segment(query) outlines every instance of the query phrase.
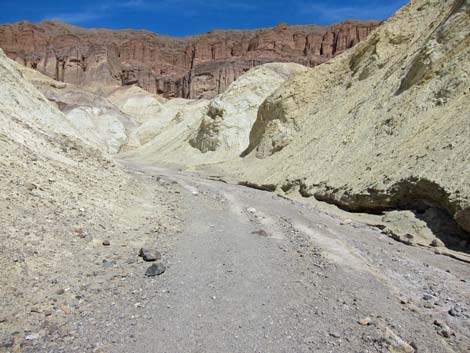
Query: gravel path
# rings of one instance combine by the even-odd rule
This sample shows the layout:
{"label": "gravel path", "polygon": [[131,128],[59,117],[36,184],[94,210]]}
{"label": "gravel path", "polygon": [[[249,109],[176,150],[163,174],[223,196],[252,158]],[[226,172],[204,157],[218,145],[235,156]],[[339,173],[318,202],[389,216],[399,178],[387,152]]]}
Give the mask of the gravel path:
{"label": "gravel path", "polygon": [[173,238],[163,262],[168,269],[159,277],[145,278],[143,267],[133,267],[126,283],[127,293],[104,300],[99,309],[79,322],[71,323],[77,333],[75,340],[65,351],[185,353],[194,352],[412,352],[470,352],[470,266],[448,257],[438,256],[427,250],[392,241],[379,230],[360,223],[347,222],[298,202],[288,200],[274,194],[206,179],[194,175],[158,168],[133,165],[133,169],[180,185],[186,211],[183,233]]}

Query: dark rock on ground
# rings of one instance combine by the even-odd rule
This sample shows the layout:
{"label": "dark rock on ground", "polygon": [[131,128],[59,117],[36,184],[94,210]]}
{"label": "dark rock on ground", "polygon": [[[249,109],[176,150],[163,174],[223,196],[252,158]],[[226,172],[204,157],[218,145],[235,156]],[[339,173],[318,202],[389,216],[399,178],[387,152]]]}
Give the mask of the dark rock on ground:
{"label": "dark rock on ground", "polygon": [[151,262],[156,261],[161,259],[161,253],[153,249],[143,248],[141,248],[139,252],[139,256],[143,258],[144,261]]}
{"label": "dark rock on ground", "polygon": [[104,268],[108,269],[109,268],[113,267],[115,264],[115,262],[114,261],[106,260],[107,259],[103,260],[103,264]]}
{"label": "dark rock on ground", "polygon": [[162,274],[166,271],[166,267],[162,264],[160,263],[159,263],[151,265],[146,271],[145,274],[146,277],[153,277],[158,276]]}
{"label": "dark rock on ground", "polygon": [[269,235],[265,230],[261,229],[253,232],[251,233],[257,235],[264,237],[268,237]]}
{"label": "dark rock on ground", "polygon": [[463,314],[463,308],[458,305],[456,305],[449,309],[448,314],[454,317],[461,317]]}

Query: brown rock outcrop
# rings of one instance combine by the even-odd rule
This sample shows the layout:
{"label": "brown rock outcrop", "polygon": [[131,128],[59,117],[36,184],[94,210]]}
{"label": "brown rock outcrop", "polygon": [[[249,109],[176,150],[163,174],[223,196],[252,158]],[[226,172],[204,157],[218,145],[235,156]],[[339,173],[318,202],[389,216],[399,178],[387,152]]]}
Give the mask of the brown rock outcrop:
{"label": "brown rock outcrop", "polygon": [[294,62],[313,67],[350,48],[367,37],[379,23],[375,21],[349,21],[326,27],[313,25],[305,26],[292,26],[281,24],[273,28],[247,31],[235,30],[213,31],[197,36],[178,38],[159,35],[148,31],[126,30],[85,29],[56,21],[46,21],[36,24],[26,21],[0,26],[0,46],[10,58],[39,71],[59,81],[98,88],[107,85],[127,85],[136,84],[148,91],[170,97],[199,98],[210,98],[224,91],[235,80],[254,66],[270,62]]}

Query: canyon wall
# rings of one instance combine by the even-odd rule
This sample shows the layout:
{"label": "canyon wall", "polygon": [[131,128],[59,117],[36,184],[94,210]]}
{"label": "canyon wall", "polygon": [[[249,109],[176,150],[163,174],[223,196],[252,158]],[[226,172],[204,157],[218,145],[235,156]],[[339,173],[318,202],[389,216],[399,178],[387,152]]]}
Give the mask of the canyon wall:
{"label": "canyon wall", "polygon": [[[463,231],[470,232],[470,107],[468,103],[470,92],[470,3],[463,0],[413,0],[388,20],[366,40],[347,53],[320,66],[295,76],[264,101],[251,131],[249,148],[244,152],[245,177],[260,184],[272,184],[287,192],[293,191],[355,211],[381,212],[388,209],[402,208],[415,210],[421,219],[434,219],[433,206],[448,213]],[[233,166],[235,172],[242,170],[242,166]]]}
{"label": "canyon wall", "polygon": [[195,36],[182,38],[163,36],[147,31],[125,30],[85,29],[56,21],[46,21],[36,24],[24,21],[0,26],[0,46],[10,58],[26,66],[40,71],[55,80],[98,89],[109,86],[136,84],[147,91],[167,97],[200,98],[211,98],[225,91],[231,83],[250,69],[261,64],[272,62],[293,62],[312,67],[322,63],[352,47],[365,39],[380,24],[375,21],[348,21],[326,27],[313,25],[303,26],[292,26],[281,24],[273,28],[254,30],[218,30]]}

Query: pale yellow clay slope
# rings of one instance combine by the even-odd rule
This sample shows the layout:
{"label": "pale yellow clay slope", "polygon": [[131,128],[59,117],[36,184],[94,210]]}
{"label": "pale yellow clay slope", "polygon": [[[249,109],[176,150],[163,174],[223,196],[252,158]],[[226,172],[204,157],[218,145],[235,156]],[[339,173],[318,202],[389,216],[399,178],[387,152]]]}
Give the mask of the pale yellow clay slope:
{"label": "pale yellow clay slope", "polygon": [[138,125],[133,118],[116,108],[110,101],[103,97],[79,87],[61,82],[56,81],[46,76],[35,70],[19,65],[15,63],[17,69],[21,72],[23,77],[33,84],[48,100],[56,105],[64,114],[66,118],[77,131],[82,139],[104,152],[110,154],[115,154],[120,151],[122,145],[127,144],[130,130]]}
{"label": "pale yellow clay slope", "polygon": [[167,100],[164,98],[150,93],[137,86],[126,86],[116,89],[107,95],[108,100],[110,101],[123,112],[131,116],[140,123],[144,123],[148,120],[153,119],[162,111],[163,103]]}
{"label": "pale yellow clay slope", "polygon": [[[255,120],[259,106],[271,93],[290,77],[300,72],[304,72],[308,69],[300,64],[286,63],[275,63],[260,66],[251,70],[234,82],[226,92],[210,101],[203,100],[195,101],[180,99],[173,99],[159,106],[149,97],[148,103],[142,104],[141,111],[134,110],[139,120],[145,121],[129,138],[128,149],[138,148],[126,157],[148,162],[165,162],[189,165],[194,165],[219,162],[238,158],[241,153],[248,145],[249,132]],[[122,97],[116,95],[116,98],[111,98],[122,109],[132,115],[132,110],[126,110],[130,104],[128,99],[123,103]],[[140,102],[144,102],[144,98],[140,98]]]}
{"label": "pale yellow clay slope", "polygon": [[289,80],[263,103],[250,136],[250,145],[243,162],[225,166],[235,174],[260,184],[272,184],[287,191],[297,188],[305,196],[312,196],[352,210],[380,210],[399,207],[419,207],[417,200],[446,209],[465,230],[470,231],[470,6],[468,1],[414,0],[387,21],[363,43],[338,58]]}
{"label": "pale yellow clay slope", "polygon": [[[79,138],[78,132],[58,109],[52,106],[48,100],[30,83],[23,79],[21,72],[17,69],[19,65],[7,58],[1,49],[0,51],[0,117],[1,121],[0,128],[0,133],[3,139],[11,138],[20,145],[27,146],[33,148],[40,148],[42,138],[36,138],[32,133],[32,129],[36,129],[45,135],[52,134],[63,134],[73,138]],[[53,153],[46,149],[43,153],[48,154]]]}
{"label": "pale yellow clay slope", "polygon": [[[171,227],[174,222],[164,221],[169,213],[160,206],[167,202],[168,193],[161,189],[156,192],[157,182],[149,183],[137,176],[132,177],[107,158],[97,149],[83,143],[80,132],[75,129],[63,113],[46,99],[32,84],[22,77],[17,64],[8,59],[0,49],[0,242],[1,246],[0,267],[0,302],[1,314],[0,343],[13,342],[10,352],[24,350],[24,337],[32,333],[41,337],[50,333],[36,314],[51,310],[45,326],[58,328],[59,332],[65,332],[68,321],[80,321],[79,311],[69,309],[75,295],[86,287],[97,285],[102,289],[104,282],[112,289],[121,278],[112,268],[102,272],[102,264],[95,259],[110,256],[101,243],[106,239],[110,239],[113,255],[127,258],[146,242],[154,239],[158,223]],[[58,301],[52,301],[60,288],[68,288]],[[35,351],[42,351],[38,346],[28,346]],[[142,231],[143,227],[151,227],[152,231]],[[178,207],[172,206],[172,216]],[[95,272],[92,277],[83,274]]]}
{"label": "pale yellow clay slope", "polygon": [[[85,221],[79,214],[79,209],[93,210],[94,215],[110,214],[116,211],[116,205],[110,206],[117,199],[116,190],[129,179],[123,172],[111,167],[111,162],[103,158],[99,151],[86,146],[78,139],[79,134],[60,111],[55,107],[29,82],[23,78],[15,63],[8,59],[0,49],[0,196],[0,212],[2,255],[0,259],[0,287],[2,291],[0,303],[4,315],[12,315],[6,327],[22,328],[26,317],[31,316],[30,305],[39,301],[54,288],[43,277],[68,268],[79,261],[71,261],[67,258],[72,237],[68,233],[71,227]],[[15,288],[22,288],[20,296]],[[35,282],[41,278],[41,286]]]}
{"label": "pale yellow clay slope", "polygon": [[204,157],[201,152],[191,146],[189,142],[194,131],[196,131],[207,110],[208,101],[204,100],[189,100],[179,98],[170,100],[165,104],[160,112],[133,131],[130,136],[128,144],[125,148],[131,152],[120,155],[129,159],[134,159],[145,163],[160,162],[168,162],[172,164],[188,164],[192,161],[200,160]]}

